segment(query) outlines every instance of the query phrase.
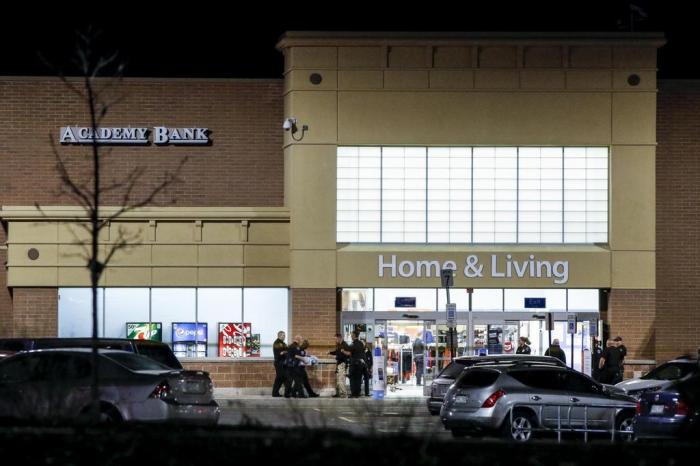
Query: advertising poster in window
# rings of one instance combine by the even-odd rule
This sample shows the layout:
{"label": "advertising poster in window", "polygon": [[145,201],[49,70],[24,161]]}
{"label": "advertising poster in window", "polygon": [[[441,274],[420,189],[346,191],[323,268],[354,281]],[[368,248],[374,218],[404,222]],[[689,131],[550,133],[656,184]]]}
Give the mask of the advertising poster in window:
{"label": "advertising poster in window", "polygon": [[260,334],[253,334],[251,338],[247,348],[249,357],[260,357],[261,353],[260,340]]}
{"label": "advertising poster in window", "polygon": [[158,341],[162,341],[162,322],[130,322],[126,324],[126,338],[131,339],[145,340]]}
{"label": "advertising poster in window", "polygon": [[251,323],[219,323],[219,347],[218,349],[219,357],[232,358],[242,358],[248,356],[248,346],[250,345],[252,337],[251,332]]}
{"label": "advertising poster in window", "polygon": [[172,333],[173,351],[176,357],[181,358],[199,358],[207,356],[207,323],[183,322],[172,323]]}

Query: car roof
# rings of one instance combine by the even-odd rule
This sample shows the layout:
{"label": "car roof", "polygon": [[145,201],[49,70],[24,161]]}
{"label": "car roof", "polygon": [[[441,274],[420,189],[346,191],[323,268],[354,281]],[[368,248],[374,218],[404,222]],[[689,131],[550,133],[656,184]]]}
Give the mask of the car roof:
{"label": "car roof", "polygon": [[520,362],[511,362],[500,364],[484,364],[474,365],[465,369],[465,372],[476,369],[488,369],[497,370],[503,372],[508,372],[512,370],[523,369],[553,370],[562,371],[573,371],[569,367],[547,363],[544,363],[536,361],[522,361]]}
{"label": "car roof", "polygon": [[[89,354],[93,353],[91,348],[76,347],[74,348],[67,347],[62,348],[50,348],[34,350],[29,351],[24,354],[43,353],[72,353]],[[134,355],[135,353],[128,351],[119,350],[115,349],[108,349],[98,348],[98,354],[125,354]]]}
{"label": "car roof", "polygon": [[475,365],[492,364],[502,364],[526,362],[534,362],[547,363],[563,367],[565,367],[564,363],[558,359],[550,356],[525,355],[523,354],[508,355],[500,354],[502,355],[480,356],[472,356],[456,358],[454,361],[460,363],[471,362]]}

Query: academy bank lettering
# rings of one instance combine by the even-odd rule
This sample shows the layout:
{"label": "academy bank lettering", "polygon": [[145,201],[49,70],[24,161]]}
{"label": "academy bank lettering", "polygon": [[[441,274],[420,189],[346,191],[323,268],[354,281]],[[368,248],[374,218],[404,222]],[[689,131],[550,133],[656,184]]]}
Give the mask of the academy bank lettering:
{"label": "academy bank lettering", "polygon": [[91,144],[95,141],[99,144],[142,145],[148,145],[151,141],[148,136],[152,135],[152,142],[157,145],[206,145],[210,143],[209,132],[208,128],[174,128],[157,126],[151,130],[145,127],[101,127],[94,130],[90,127],[62,127],[60,131],[60,144]]}
{"label": "academy bank lettering", "polygon": [[478,255],[469,255],[459,268],[457,262],[451,260],[443,261],[433,260],[399,261],[396,255],[392,255],[386,258],[383,254],[378,256],[378,275],[381,279],[386,276],[393,278],[399,277],[404,278],[440,278],[440,269],[448,269],[461,272],[465,278],[482,278],[487,275],[493,278],[546,278],[553,279],[553,283],[558,285],[567,284],[569,277],[569,261],[557,261],[539,260],[533,255],[529,255],[528,259],[521,261],[516,260],[509,254],[505,255],[505,259],[499,261],[499,255],[491,254],[488,263],[490,267],[488,274]]}

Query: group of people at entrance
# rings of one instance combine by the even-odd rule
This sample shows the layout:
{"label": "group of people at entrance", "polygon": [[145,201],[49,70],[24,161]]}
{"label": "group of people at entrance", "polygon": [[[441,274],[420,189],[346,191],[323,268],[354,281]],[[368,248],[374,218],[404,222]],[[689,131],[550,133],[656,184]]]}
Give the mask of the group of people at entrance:
{"label": "group of people at entrance", "polygon": [[280,331],[277,338],[273,344],[274,364],[276,375],[272,391],[272,397],[278,397],[282,396],[279,392],[281,387],[284,386],[284,397],[288,398],[292,397],[303,398],[320,396],[311,387],[306,369],[306,364],[312,364],[315,358],[311,357],[306,353],[309,345],[308,341],[299,336],[295,336],[291,344],[288,347],[284,341],[286,336],[284,331]]}
{"label": "group of people at entrance", "polygon": [[369,383],[371,378],[373,358],[370,345],[366,344],[360,340],[358,332],[354,331],[351,334],[352,340],[352,344],[347,344],[344,340],[341,334],[336,334],[336,349],[328,354],[335,356],[336,362],[336,393],[333,397],[344,398],[348,397],[346,383],[346,378],[350,378],[350,398],[357,398],[361,396],[362,383],[364,379],[364,392],[365,396],[369,396]]}

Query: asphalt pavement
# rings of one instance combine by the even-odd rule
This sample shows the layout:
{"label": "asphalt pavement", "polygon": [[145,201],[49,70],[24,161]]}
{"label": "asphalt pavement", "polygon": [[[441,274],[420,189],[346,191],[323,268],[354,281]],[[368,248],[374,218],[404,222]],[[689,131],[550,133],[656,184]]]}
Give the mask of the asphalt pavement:
{"label": "asphalt pavement", "polygon": [[430,415],[427,410],[425,398],[409,398],[374,400],[370,397],[363,397],[356,399],[342,399],[326,397],[303,399],[274,398],[262,396],[250,397],[218,399],[222,412],[219,425],[249,425],[291,428],[296,427],[340,429],[359,434],[389,434],[404,433],[421,436],[421,438],[451,438],[450,432],[444,429],[438,417]]}

